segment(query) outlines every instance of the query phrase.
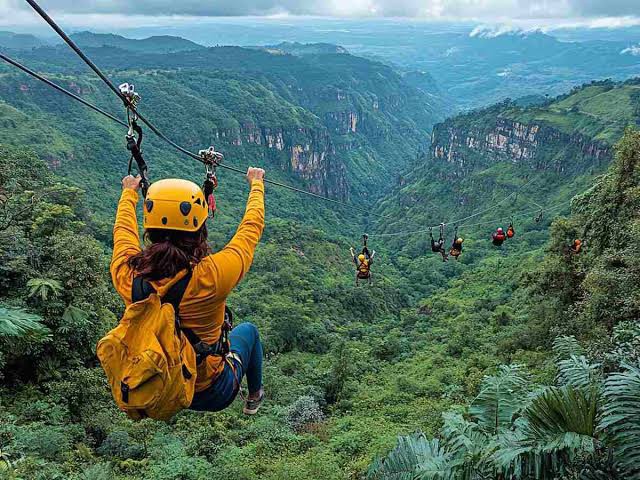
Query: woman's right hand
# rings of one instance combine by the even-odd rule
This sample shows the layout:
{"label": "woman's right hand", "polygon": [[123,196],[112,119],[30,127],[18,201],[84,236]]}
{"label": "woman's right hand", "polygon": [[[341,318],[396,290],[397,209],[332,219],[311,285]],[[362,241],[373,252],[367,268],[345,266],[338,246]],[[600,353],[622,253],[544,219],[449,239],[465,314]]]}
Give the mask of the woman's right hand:
{"label": "woman's right hand", "polygon": [[122,186],[123,190],[126,189],[133,189],[134,191],[138,191],[140,187],[141,177],[139,174],[136,178],[131,175],[126,175],[122,180]]}
{"label": "woman's right hand", "polygon": [[260,168],[253,167],[249,167],[246,176],[248,183],[251,184],[255,180],[263,181],[264,179],[265,174],[265,170]]}

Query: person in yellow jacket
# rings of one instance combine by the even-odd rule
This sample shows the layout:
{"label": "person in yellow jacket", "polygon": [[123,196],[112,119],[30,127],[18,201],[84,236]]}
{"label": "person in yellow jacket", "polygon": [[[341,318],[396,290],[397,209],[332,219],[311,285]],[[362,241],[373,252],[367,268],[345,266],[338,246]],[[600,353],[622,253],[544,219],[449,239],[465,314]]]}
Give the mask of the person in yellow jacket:
{"label": "person in yellow jacket", "polygon": [[[140,177],[127,176],[122,180],[123,191],[119,202],[114,229],[114,249],[110,268],[113,284],[127,306],[132,303],[134,279],[141,278],[146,281],[161,295],[191,271],[191,277],[179,304],[180,327],[194,333],[206,347],[214,346],[221,342],[227,296],[248,271],[252,263],[255,249],[263,232],[265,220],[263,169],[249,168],[246,176],[251,188],[244,216],[232,240],[220,252],[212,253],[207,243],[207,207],[203,192],[195,183],[184,180],[170,179],[157,181],[150,186],[143,207],[143,219],[145,247],[141,248],[136,212]],[[238,394],[242,377],[246,374],[249,393],[244,406],[244,412],[251,415],[257,412],[264,398],[262,383],[262,347],[257,329],[252,323],[242,323],[229,332],[230,352],[227,356],[216,354],[205,355],[197,368],[196,392],[190,408],[202,411],[219,411],[230,405]]]}

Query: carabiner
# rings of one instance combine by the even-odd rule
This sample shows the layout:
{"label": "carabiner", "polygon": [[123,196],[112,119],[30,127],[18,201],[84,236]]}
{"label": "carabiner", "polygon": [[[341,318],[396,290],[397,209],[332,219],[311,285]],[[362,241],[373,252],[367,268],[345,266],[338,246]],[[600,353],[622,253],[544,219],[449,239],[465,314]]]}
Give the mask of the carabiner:
{"label": "carabiner", "polygon": [[224,158],[223,154],[215,150],[214,146],[211,146],[207,149],[199,150],[199,155],[207,167],[208,165],[213,166],[214,168],[220,165]]}

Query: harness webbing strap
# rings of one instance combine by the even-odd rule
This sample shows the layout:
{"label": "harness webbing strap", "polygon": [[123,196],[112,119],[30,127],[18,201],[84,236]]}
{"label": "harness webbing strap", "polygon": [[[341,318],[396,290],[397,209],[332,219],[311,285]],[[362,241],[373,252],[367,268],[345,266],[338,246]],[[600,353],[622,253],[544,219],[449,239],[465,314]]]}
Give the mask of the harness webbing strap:
{"label": "harness webbing strap", "polygon": [[[232,327],[232,314],[228,307],[225,306],[225,319],[222,326],[221,338],[213,345],[208,344],[200,339],[200,338],[192,329],[181,326],[179,318],[179,307],[180,303],[192,276],[192,272],[188,272],[184,277],[174,284],[162,298],[162,303],[168,303],[173,305],[176,316],[176,331],[182,331],[196,352],[196,363],[199,364],[208,356],[225,356],[229,351],[229,347],[228,334]],[[156,292],[155,288],[147,281],[140,277],[135,277],[133,281],[132,292],[132,301],[137,302],[145,299]]]}
{"label": "harness webbing strap", "polygon": [[[131,153],[131,155],[136,162],[137,168],[142,180],[141,180],[140,184],[143,195],[145,198],[149,185],[149,181],[147,177],[148,168],[141,151],[141,146],[143,135],[142,129],[134,119],[131,123],[132,129],[137,133],[137,140],[132,136],[127,136],[127,148]],[[129,175],[131,168],[131,163],[129,169]]]}

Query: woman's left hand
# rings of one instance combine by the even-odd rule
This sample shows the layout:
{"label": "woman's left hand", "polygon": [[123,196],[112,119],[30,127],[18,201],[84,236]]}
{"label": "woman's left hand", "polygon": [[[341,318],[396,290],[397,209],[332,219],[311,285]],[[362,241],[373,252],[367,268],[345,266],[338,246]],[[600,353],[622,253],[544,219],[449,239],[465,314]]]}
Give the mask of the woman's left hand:
{"label": "woman's left hand", "polygon": [[132,175],[128,175],[123,178],[122,182],[122,186],[123,190],[126,189],[133,189],[134,191],[138,191],[140,187],[141,177],[139,174],[137,177],[133,177]]}

